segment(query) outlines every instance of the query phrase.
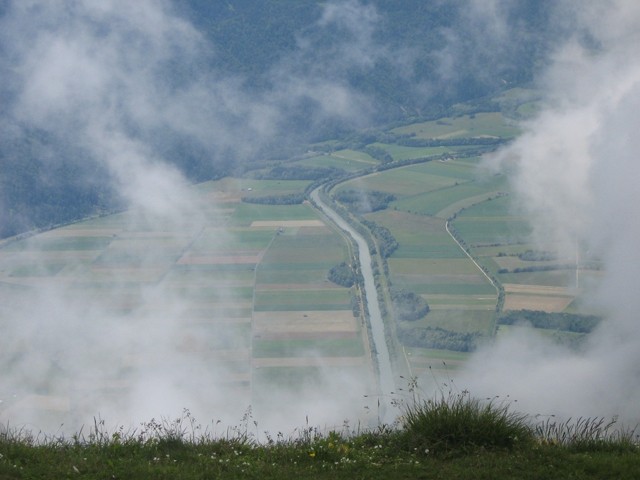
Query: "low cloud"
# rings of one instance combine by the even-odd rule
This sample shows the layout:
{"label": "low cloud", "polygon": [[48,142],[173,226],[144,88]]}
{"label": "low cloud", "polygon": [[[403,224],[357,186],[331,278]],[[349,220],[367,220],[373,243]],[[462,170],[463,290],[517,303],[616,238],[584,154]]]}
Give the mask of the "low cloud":
{"label": "low cloud", "polygon": [[[292,59],[282,61],[271,75],[272,85],[259,93],[243,87],[246,79],[214,69],[216,50],[195,27],[175,12],[170,2],[153,0],[92,2],[77,0],[72,2],[9,1],[0,22],[2,45],[0,64],[8,79],[3,92],[8,100],[2,120],[15,140],[27,137],[30,131],[54,140],[41,158],[51,172],[64,162],[58,157],[73,153],[64,163],[85,167],[88,181],[108,183],[127,208],[103,234],[112,238],[104,254],[115,268],[90,268],[80,260],[65,267],[74,273],[59,276],[56,282],[34,281],[25,286],[19,281],[4,295],[0,364],[3,369],[0,398],[5,402],[2,421],[55,432],[64,421],[64,431],[72,432],[99,414],[111,424],[131,425],[154,417],[178,415],[187,407],[202,421],[219,420],[237,424],[252,399],[235,391],[231,367],[211,353],[203,337],[233,349],[236,329],[226,326],[205,328],[192,317],[200,284],[182,283],[179,289],[166,273],[168,265],[203,234],[212,245],[230,240],[232,234],[211,224],[206,215],[215,215],[216,203],[205,203],[192,188],[176,153],[176,144],[188,144],[212,165],[233,159],[239,162],[256,154],[263,146],[285,136],[292,120],[289,109],[307,101],[314,102],[308,113],[311,125],[332,119],[359,123],[369,110],[367,99],[351,91],[339,69],[361,55],[375,25],[375,11],[354,1],[343,5],[353,22],[344,23],[338,2],[327,5],[315,28],[317,33],[328,28],[348,29],[357,43],[355,51],[336,42],[330,71],[325,73],[319,65],[300,70],[295,63],[313,48],[302,31],[298,48]],[[285,429],[304,424],[306,414],[314,424],[361,415],[365,385],[354,378],[331,375],[312,386],[264,397],[261,428]],[[216,283],[207,315],[210,320],[225,322],[225,310],[214,303],[242,301],[222,282]],[[43,271],[55,267],[46,253],[17,252],[14,258]],[[278,418],[283,403],[287,403],[287,416]],[[91,179],[92,164],[101,177]],[[127,268],[128,259],[136,264],[136,270]],[[140,247],[145,236],[155,237]],[[347,389],[360,399],[343,394]],[[367,69],[371,59],[359,66]]]}
{"label": "low cloud", "polygon": [[524,134],[490,160],[500,168],[514,170],[513,183],[518,209],[529,216],[539,245],[567,254],[580,250],[585,257],[602,259],[604,269],[596,289],[583,294],[591,300],[591,307],[604,312],[605,319],[583,353],[567,352],[528,332],[500,337],[494,346],[474,356],[467,371],[458,381],[478,395],[509,395],[530,413],[571,417],[620,415],[624,421],[633,422],[640,418],[640,410],[634,400],[640,392],[640,383],[637,372],[640,332],[636,316],[640,306],[635,286],[639,257],[636,245],[640,227],[633,205],[637,204],[638,190],[634,183],[640,172],[633,140],[639,123],[640,91],[640,62],[634,53],[639,35],[640,8],[632,1],[565,2],[559,7],[575,19],[573,38],[557,48],[549,67],[539,79],[539,86],[546,96],[544,108],[534,119],[524,124]]}

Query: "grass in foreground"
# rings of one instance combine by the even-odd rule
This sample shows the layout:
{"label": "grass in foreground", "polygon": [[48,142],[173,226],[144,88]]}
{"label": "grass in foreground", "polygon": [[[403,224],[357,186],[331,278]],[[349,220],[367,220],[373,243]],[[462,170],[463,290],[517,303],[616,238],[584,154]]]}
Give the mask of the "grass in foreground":
{"label": "grass in foreground", "polygon": [[278,434],[259,443],[245,430],[231,430],[222,438],[201,433],[189,414],[173,422],[148,422],[139,431],[106,433],[97,424],[86,437],[78,435],[71,439],[37,439],[24,432],[0,432],[0,479],[54,478],[103,479],[163,479],[256,478],[265,479],[312,478],[353,479],[357,478],[386,479],[418,478],[423,479],[538,479],[554,478],[599,479],[605,478],[635,479],[640,468],[640,455],[633,432],[614,432],[612,424],[598,419],[559,423],[548,421],[535,427],[529,424],[527,417],[510,411],[507,405],[490,401],[482,402],[464,393],[429,401],[421,401],[403,409],[404,415],[397,427],[382,427],[365,433],[341,432],[322,433],[311,427],[299,430],[291,439]]}

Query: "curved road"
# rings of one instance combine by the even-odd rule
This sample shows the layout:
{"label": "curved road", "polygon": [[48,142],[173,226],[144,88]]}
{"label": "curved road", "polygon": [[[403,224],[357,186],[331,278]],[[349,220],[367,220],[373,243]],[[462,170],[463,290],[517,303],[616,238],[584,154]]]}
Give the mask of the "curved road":
{"label": "curved road", "polygon": [[389,351],[387,344],[382,317],[379,306],[379,301],[371,265],[371,257],[366,240],[355,230],[336,212],[320,199],[319,191],[322,186],[311,192],[310,196],[323,213],[341,229],[349,234],[357,244],[361,271],[364,279],[364,286],[369,315],[370,326],[377,359],[380,392],[383,397],[395,391],[395,387]]}

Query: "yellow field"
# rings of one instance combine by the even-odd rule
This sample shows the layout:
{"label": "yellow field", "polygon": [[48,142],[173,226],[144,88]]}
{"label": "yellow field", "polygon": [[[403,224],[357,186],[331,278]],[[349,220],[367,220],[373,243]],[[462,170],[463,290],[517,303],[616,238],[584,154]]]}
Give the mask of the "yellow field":
{"label": "yellow field", "polygon": [[504,310],[536,310],[548,312],[562,312],[573,301],[574,297],[571,291],[565,287],[533,285],[504,284],[505,296]]}

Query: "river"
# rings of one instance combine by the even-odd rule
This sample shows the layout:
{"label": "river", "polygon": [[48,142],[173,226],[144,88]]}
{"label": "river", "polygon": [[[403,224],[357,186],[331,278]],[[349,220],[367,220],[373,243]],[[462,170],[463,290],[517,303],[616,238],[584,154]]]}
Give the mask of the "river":
{"label": "river", "polygon": [[395,385],[388,346],[386,341],[385,330],[379,305],[379,300],[372,269],[369,247],[365,239],[335,211],[322,201],[319,194],[320,187],[311,192],[311,198],[322,211],[329,218],[342,230],[350,235],[354,240],[358,247],[360,268],[364,279],[364,286],[369,316],[372,340],[374,345],[379,375],[379,388],[383,398],[395,391]]}

